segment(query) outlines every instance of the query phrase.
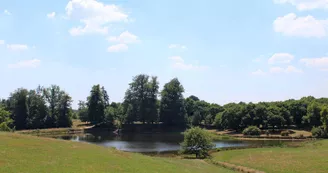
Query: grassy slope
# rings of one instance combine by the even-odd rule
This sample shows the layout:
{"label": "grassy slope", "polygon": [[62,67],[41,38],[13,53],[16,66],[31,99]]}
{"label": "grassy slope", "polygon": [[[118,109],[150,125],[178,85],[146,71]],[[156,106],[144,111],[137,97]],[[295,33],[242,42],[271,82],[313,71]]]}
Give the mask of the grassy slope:
{"label": "grassy slope", "polygon": [[29,172],[33,173],[42,172],[56,172],[61,173],[65,172],[70,173],[76,172],[80,173],[85,172],[152,172],[164,173],[171,172],[191,172],[189,173],[204,172],[228,173],[232,171],[212,165],[200,160],[187,160],[168,158],[158,158],[146,156],[139,154],[127,153],[90,144],[36,137],[11,133],[0,133],[0,172],[12,173],[21,172]]}
{"label": "grassy slope", "polygon": [[306,172],[311,172],[322,173],[327,172],[328,168],[328,140],[323,140],[318,142],[312,143],[306,143],[303,147],[297,148],[267,148],[255,149],[235,150],[219,152],[214,154],[214,160],[221,161],[244,166],[257,169],[262,171],[269,172],[281,173]]}

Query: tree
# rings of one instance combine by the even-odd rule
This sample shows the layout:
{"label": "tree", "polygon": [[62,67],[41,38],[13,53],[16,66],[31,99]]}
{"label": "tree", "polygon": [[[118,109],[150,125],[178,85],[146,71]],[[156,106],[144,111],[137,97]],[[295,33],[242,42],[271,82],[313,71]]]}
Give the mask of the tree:
{"label": "tree", "polygon": [[129,122],[138,121],[150,123],[153,123],[158,120],[158,107],[157,100],[159,85],[156,77],[151,77],[151,78],[147,75],[141,74],[134,77],[132,82],[129,85],[129,87],[125,94],[124,102],[125,112],[129,109],[128,116],[127,114],[127,119]]}
{"label": "tree", "polygon": [[48,128],[56,127],[57,126],[57,122],[59,111],[61,95],[63,94],[59,86],[55,85],[52,85],[48,88],[43,89],[45,98],[46,98],[47,103],[49,106],[49,111],[47,116],[45,119],[45,126]]}
{"label": "tree", "polygon": [[293,118],[293,122],[297,127],[301,127],[303,126],[302,121],[304,116],[305,117],[307,113],[307,111],[306,104],[303,102],[299,100],[295,101],[296,100],[291,100],[288,108],[290,112],[291,117]]}
{"label": "tree", "polygon": [[256,104],[254,112],[255,113],[253,119],[253,125],[257,126],[258,127],[262,126],[266,126],[267,124],[268,111],[266,106],[262,103],[258,103],[260,104]]}
{"label": "tree", "polygon": [[1,105],[0,107],[0,131],[11,131],[12,129],[12,125],[13,121],[10,117],[10,112],[6,111]]}
{"label": "tree", "polygon": [[202,124],[201,123],[201,116],[199,112],[197,110],[192,117],[192,125],[195,126]]}
{"label": "tree", "polygon": [[195,107],[195,101],[189,97],[185,99],[185,106],[187,114],[188,118],[189,117],[193,116],[193,114],[196,108]]}
{"label": "tree", "polygon": [[194,101],[199,101],[201,100],[197,97],[193,95],[189,96],[188,98]]}
{"label": "tree", "polygon": [[106,102],[104,99],[104,96],[103,91],[100,86],[101,85],[94,85],[91,90],[90,92],[90,96],[88,98],[88,103],[87,101],[88,109],[88,117],[89,121],[93,124],[97,124],[103,122],[103,121],[105,117],[105,108],[107,103]]}
{"label": "tree", "polygon": [[210,126],[213,124],[215,118],[216,117],[211,114],[207,114],[209,115],[206,115],[205,120],[205,125]]}
{"label": "tree", "polygon": [[83,101],[79,101],[78,106],[77,114],[78,114],[79,119],[83,122],[89,121],[88,113],[88,109],[86,103]]}
{"label": "tree", "polygon": [[27,125],[28,109],[27,101],[28,91],[25,89],[20,88],[13,93],[11,95],[10,99],[12,103],[13,107],[12,106],[13,114],[14,125],[17,130],[26,129]]}
{"label": "tree", "polygon": [[184,92],[184,88],[176,77],[169,82],[164,85],[164,88],[161,93],[160,115],[160,120],[165,124],[170,126],[173,125],[186,125],[186,113],[183,95],[181,94]]}
{"label": "tree", "polygon": [[31,90],[29,91],[27,105],[28,103],[28,109],[27,128],[32,129],[38,129],[45,128],[44,123],[45,117],[47,116],[48,110],[45,100],[42,93],[42,89],[43,88],[39,87],[35,90]]}
{"label": "tree", "polygon": [[312,127],[317,127],[321,125],[321,117],[320,115],[321,109],[319,105],[316,101],[313,101],[307,108],[307,115],[302,119],[306,122],[304,123],[310,123],[308,124]]}
{"label": "tree", "polygon": [[71,121],[72,113],[71,105],[72,101],[71,98],[68,94],[64,93],[61,94],[59,109],[58,114],[57,128],[58,127],[71,127],[72,125],[72,119]]}
{"label": "tree", "polygon": [[276,127],[280,128],[286,121],[283,117],[279,108],[275,106],[270,106],[272,107],[269,107],[268,115],[267,120],[268,120],[268,124],[272,126],[273,130],[276,128],[274,127]]}
{"label": "tree", "polygon": [[182,153],[187,154],[195,154],[196,156],[196,158],[201,158],[206,157],[209,155],[208,152],[210,149],[214,148],[215,145],[212,142],[211,134],[205,130],[202,129],[198,127],[194,127],[190,129],[189,129],[184,132],[184,140],[182,144],[181,145],[182,149]]}
{"label": "tree", "polygon": [[328,110],[327,106],[324,106],[321,111],[320,113],[321,117],[321,121],[324,129],[327,134],[328,132]]}
{"label": "tree", "polygon": [[146,106],[145,110],[146,115],[145,120],[149,123],[153,123],[157,121],[158,121],[158,100],[157,98],[158,94],[159,84],[157,80],[157,77],[152,77],[150,81],[151,82],[148,82],[146,97]]}

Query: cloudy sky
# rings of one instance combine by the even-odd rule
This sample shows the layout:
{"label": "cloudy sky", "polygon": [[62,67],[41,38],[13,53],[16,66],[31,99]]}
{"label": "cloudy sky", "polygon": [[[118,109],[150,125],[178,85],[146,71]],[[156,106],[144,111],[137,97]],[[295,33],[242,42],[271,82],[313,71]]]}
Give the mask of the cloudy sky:
{"label": "cloudy sky", "polygon": [[100,83],[107,89],[112,101],[121,101],[132,77],[141,73],[158,76],[161,86],[174,77],[178,77],[186,89],[185,96],[193,94],[207,101],[222,104],[241,101],[250,102],[280,100],[311,95],[318,97],[328,97],[328,0],[234,0],[224,1],[206,0],[202,1],[182,0],[65,0],[48,1],[32,0],[26,1],[12,0],[10,1],[0,1],[0,97],[5,98],[15,89],[21,87],[32,89],[39,85],[47,86],[57,84],[72,96],[76,104],[78,100],[85,100],[92,85]]}

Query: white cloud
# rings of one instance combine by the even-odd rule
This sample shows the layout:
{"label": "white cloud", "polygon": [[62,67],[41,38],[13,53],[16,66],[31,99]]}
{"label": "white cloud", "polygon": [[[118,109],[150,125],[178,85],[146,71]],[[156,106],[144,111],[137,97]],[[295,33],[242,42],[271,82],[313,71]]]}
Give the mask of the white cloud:
{"label": "white cloud", "polygon": [[51,19],[55,18],[56,14],[55,12],[50,12],[52,13],[47,14],[47,17]]}
{"label": "white cloud", "polygon": [[274,67],[270,68],[270,73],[275,73],[273,74],[282,73],[300,73],[304,72],[302,70],[290,65],[286,68],[278,67]]}
{"label": "white cloud", "polygon": [[21,51],[28,50],[28,46],[23,44],[7,44],[7,48],[13,51]]}
{"label": "white cloud", "polygon": [[181,58],[183,57],[177,56],[173,56],[168,58],[176,62],[183,62],[185,61]]}
{"label": "white cloud", "polygon": [[127,31],[126,31],[124,32],[123,32],[118,36],[117,37],[113,36],[109,37],[107,40],[111,42],[117,42],[127,44],[135,43],[139,42],[139,40],[137,36]]}
{"label": "white cloud", "polygon": [[170,44],[169,47],[171,49],[186,49],[188,48],[184,45],[176,44]]}
{"label": "white cloud", "polygon": [[276,32],[281,33],[287,36],[311,37],[315,37],[319,38],[327,36],[327,34],[328,20],[319,20],[309,15],[305,17],[298,17],[293,12],[282,17],[278,17],[273,24],[275,33]]}
{"label": "white cloud", "polygon": [[288,53],[276,53],[274,54],[269,58],[268,63],[270,64],[285,63],[290,63],[294,58],[294,56]]}
{"label": "white cloud", "polygon": [[271,67],[270,69],[270,73],[280,73],[284,72],[284,69],[280,67]]}
{"label": "white cloud", "polygon": [[5,40],[0,40],[0,45],[1,45],[5,44]]}
{"label": "white cloud", "polygon": [[258,70],[251,73],[253,75],[255,75],[262,76],[267,74],[260,69],[258,69]]}
{"label": "white cloud", "polygon": [[128,50],[128,46],[125,44],[118,44],[116,45],[115,45],[108,47],[107,51],[110,52],[122,52]]}
{"label": "white cloud", "polygon": [[84,25],[71,28],[69,32],[72,36],[76,36],[86,34],[91,34],[95,33],[102,34],[108,34],[108,24],[115,22],[127,21],[128,15],[123,12],[118,6],[114,5],[108,5],[98,1],[94,0],[70,0],[66,6],[66,10],[67,18],[80,21]]}
{"label": "white cloud", "polygon": [[4,12],[5,15],[12,15],[12,13],[5,9]]}
{"label": "white cloud", "polygon": [[328,9],[328,1],[326,0],[274,0],[275,3],[280,4],[284,4],[288,3],[294,6],[296,6],[297,9],[301,11],[307,10],[320,9]]}
{"label": "white cloud", "polygon": [[182,57],[178,56],[173,56],[168,58],[171,60],[172,60],[172,67],[177,69],[186,70],[206,70],[210,68],[207,66],[203,66],[195,64],[189,64],[185,63]]}
{"label": "white cloud", "polygon": [[303,71],[302,70],[297,68],[293,66],[288,66],[285,70],[286,73],[302,73]]}
{"label": "white cloud", "polygon": [[328,68],[328,57],[323,57],[319,58],[304,58],[299,61],[309,67],[318,68],[323,71],[326,71]]}
{"label": "white cloud", "polygon": [[35,68],[39,66],[41,61],[38,59],[34,59],[30,60],[20,61],[14,64],[10,64],[9,63],[8,68]]}

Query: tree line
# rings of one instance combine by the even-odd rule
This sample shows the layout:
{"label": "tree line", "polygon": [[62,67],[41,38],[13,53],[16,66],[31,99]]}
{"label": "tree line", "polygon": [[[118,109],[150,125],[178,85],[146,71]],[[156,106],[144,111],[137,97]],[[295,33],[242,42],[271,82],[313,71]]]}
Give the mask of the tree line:
{"label": "tree line", "polygon": [[56,128],[57,127],[70,127],[72,124],[72,117],[73,113],[71,107],[72,99],[65,91],[61,90],[59,86],[53,85],[47,88],[45,88],[40,86],[33,90],[29,90],[22,88],[20,88],[11,93],[8,99],[2,99],[0,103],[0,129],[8,131],[9,130],[14,129],[18,130],[29,129]]}
{"label": "tree line", "polygon": [[328,98],[322,98],[317,99],[311,96],[302,98],[298,100],[291,99],[286,101],[249,103],[230,103],[222,106],[215,103],[209,103],[193,95],[186,98],[183,97],[184,88],[176,77],[164,85],[163,89],[159,92],[159,83],[157,77],[141,74],[134,77],[129,85],[122,102],[111,102],[108,94],[105,88],[99,85],[94,85],[91,90],[89,95],[85,101],[79,101],[78,108],[74,114],[71,107],[72,99],[68,94],[55,85],[48,88],[39,87],[34,90],[19,89],[13,92],[8,99],[1,100],[0,117],[0,123],[5,124],[9,127],[17,129],[27,129],[61,127],[68,127],[72,125],[71,119],[74,115],[84,121],[100,126],[110,127],[115,126],[119,127],[123,124],[132,124],[137,122],[144,124],[162,124],[166,126],[188,127],[189,126],[214,126],[218,129],[232,129],[240,131],[249,126],[256,126],[263,129],[276,129],[293,127],[305,129],[320,128],[322,132],[327,132],[328,110]]}

